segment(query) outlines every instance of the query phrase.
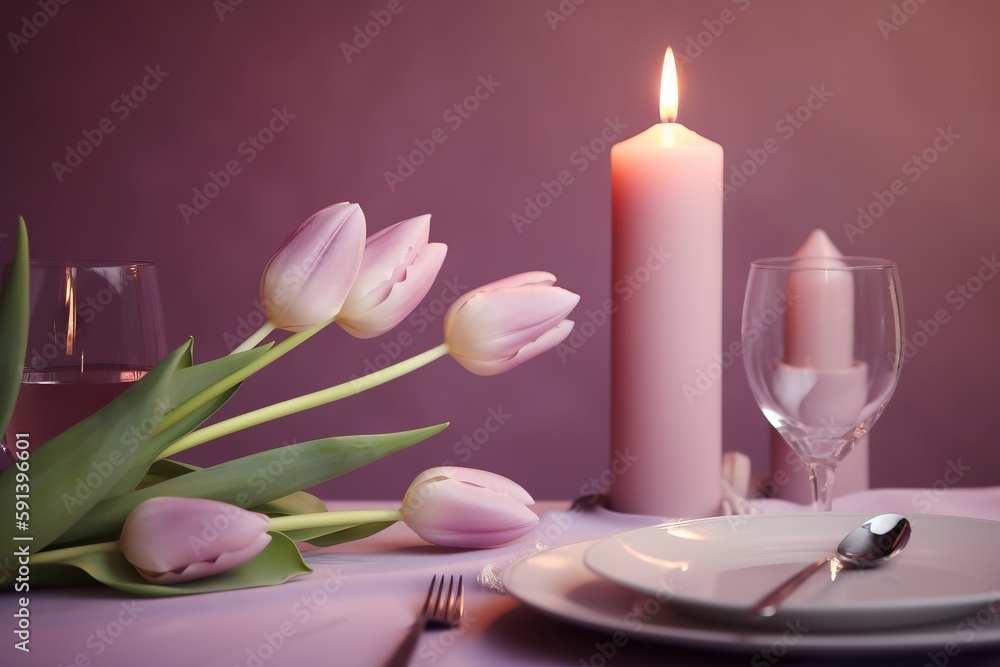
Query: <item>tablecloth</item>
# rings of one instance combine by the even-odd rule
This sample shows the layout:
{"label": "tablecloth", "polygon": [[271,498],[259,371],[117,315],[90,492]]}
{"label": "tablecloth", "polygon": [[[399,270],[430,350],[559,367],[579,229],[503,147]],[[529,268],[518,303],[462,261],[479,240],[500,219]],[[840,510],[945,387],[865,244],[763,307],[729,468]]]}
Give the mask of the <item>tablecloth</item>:
{"label": "tablecloth", "polygon": [[[598,505],[571,509],[568,501],[548,501],[536,506],[542,519],[532,534],[501,548],[470,551],[426,545],[401,523],[365,540],[305,553],[313,573],[274,587],[170,598],[136,598],[100,586],[30,591],[30,654],[15,649],[16,593],[0,593],[0,665],[198,667],[379,666],[388,659],[413,622],[433,573],[462,575],[467,583],[466,620],[455,630],[425,633],[416,651],[413,665],[505,667],[556,665],[696,665],[719,666],[810,665],[974,667],[1000,667],[1000,648],[926,651],[874,656],[793,658],[686,648],[635,640],[607,651],[609,636],[546,616],[509,596],[476,584],[477,577],[487,565],[501,569],[537,550],[660,523],[664,518],[613,513]],[[837,499],[834,510],[956,515],[1000,520],[1000,488],[877,489]],[[806,510],[791,503],[763,498],[752,502],[754,510],[768,513]],[[329,503],[332,509],[391,507],[391,503]],[[983,548],[1000,552],[1000,545],[984,544]]]}

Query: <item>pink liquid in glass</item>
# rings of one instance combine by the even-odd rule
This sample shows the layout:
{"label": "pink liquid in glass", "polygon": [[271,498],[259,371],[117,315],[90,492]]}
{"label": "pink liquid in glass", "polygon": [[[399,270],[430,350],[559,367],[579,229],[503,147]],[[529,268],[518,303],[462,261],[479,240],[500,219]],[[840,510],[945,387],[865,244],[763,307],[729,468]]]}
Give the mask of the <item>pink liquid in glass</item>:
{"label": "pink liquid in glass", "polygon": [[52,366],[41,371],[30,371],[23,374],[14,412],[5,434],[8,448],[13,450],[18,434],[27,434],[30,445],[29,450],[33,450],[60,433],[105,406],[122,393],[134,382],[146,374],[149,369],[108,364],[91,364],[83,370],[73,367]]}

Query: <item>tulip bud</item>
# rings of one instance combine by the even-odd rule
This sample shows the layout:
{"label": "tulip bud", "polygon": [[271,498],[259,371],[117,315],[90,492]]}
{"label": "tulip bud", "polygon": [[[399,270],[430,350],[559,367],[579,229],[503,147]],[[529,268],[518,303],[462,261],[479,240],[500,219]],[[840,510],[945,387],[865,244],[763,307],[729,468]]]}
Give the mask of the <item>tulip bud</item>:
{"label": "tulip bud", "polygon": [[404,498],[401,510],[404,522],[424,540],[442,546],[481,548],[501,545],[520,537],[535,527],[539,518],[526,506],[535,503],[530,495],[520,486],[508,479],[490,472],[467,468],[447,467],[428,470],[417,477],[410,486]]}
{"label": "tulip bud", "polygon": [[173,584],[206,577],[227,571],[249,561],[262,551],[270,541],[268,517],[226,503],[198,498],[156,497],[144,501],[135,507],[125,521],[119,542],[120,551],[146,581],[159,584]]}
{"label": "tulip bud", "polygon": [[562,288],[553,286],[556,277],[547,272],[528,272],[509,277],[479,288],[460,297],[447,311],[444,318],[445,341],[452,356],[467,369],[478,375],[494,375],[510,369],[554,347],[564,340],[572,330],[573,322],[565,318],[579,302],[579,296]]}
{"label": "tulip bud", "polygon": [[336,319],[339,324],[352,335],[359,338],[371,338],[385,333],[401,322],[426,295],[434,281],[445,258],[447,247],[440,243],[428,244],[430,215],[423,215],[393,225],[369,237],[366,243],[359,274]]}
{"label": "tulip bud", "polygon": [[338,314],[358,275],[361,265],[365,239],[365,218],[359,204],[339,203],[318,212],[302,223],[271,259],[265,268],[261,282],[261,302],[269,319],[276,327],[292,331],[299,331],[330,320]]}

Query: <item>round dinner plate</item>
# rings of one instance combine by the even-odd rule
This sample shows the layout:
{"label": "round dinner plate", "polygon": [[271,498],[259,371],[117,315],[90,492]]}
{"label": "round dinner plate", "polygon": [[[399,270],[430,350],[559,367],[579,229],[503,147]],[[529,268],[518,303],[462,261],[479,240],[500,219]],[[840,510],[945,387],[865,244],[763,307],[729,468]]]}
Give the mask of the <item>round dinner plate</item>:
{"label": "round dinner plate", "polygon": [[590,548],[602,540],[590,540],[547,549],[517,562],[506,571],[503,582],[510,594],[529,606],[559,619],[612,634],[618,632],[642,640],[728,652],[768,651],[791,655],[871,654],[898,651],[933,651],[949,645],[958,650],[968,647],[1000,646],[1000,620],[972,618],[878,632],[814,632],[805,624],[792,622],[784,628],[755,630],[711,622],[677,612],[660,596],[649,596],[618,585],[602,578],[585,566],[584,556]]}
{"label": "round dinner plate", "polygon": [[933,515],[910,515],[911,534],[907,547],[882,565],[867,570],[845,569],[833,578],[829,569],[821,569],[784,601],[774,616],[766,619],[747,612],[755,602],[805,566],[830,555],[847,533],[872,518],[871,514],[823,513],[811,514],[716,517],[648,527],[609,537],[594,545],[584,556],[585,565],[602,577],[644,594],[668,601],[677,609],[710,621],[778,629],[797,621],[818,632],[880,630],[958,619],[967,615],[1000,612],[1000,522]]}

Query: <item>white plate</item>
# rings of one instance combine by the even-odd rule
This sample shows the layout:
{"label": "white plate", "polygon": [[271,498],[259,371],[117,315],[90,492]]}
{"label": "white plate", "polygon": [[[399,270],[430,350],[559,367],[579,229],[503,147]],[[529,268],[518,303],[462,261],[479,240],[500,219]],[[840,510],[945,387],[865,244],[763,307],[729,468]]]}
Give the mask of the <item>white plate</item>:
{"label": "white plate", "polygon": [[560,619],[613,634],[617,632],[644,640],[730,652],[758,651],[765,664],[772,664],[777,655],[844,654],[865,654],[906,651],[940,651],[946,644],[963,651],[967,647],[1000,646],[1000,622],[990,620],[950,621],[913,628],[879,632],[815,632],[800,622],[775,630],[755,630],[710,623],[676,611],[655,596],[644,595],[601,578],[584,565],[583,556],[599,539],[547,549],[518,562],[507,570],[504,579],[506,589],[525,604]]}
{"label": "white plate", "polygon": [[985,608],[1000,612],[1000,522],[929,515],[909,515],[912,531],[907,547],[880,567],[866,570],[843,570],[833,582],[827,569],[812,576],[780,606],[775,616],[764,620],[746,611],[755,601],[807,564],[831,554],[844,536],[871,518],[871,514],[823,513],[710,518],[644,528],[610,537],[593,546],[585,557],[585,564],[602,577],[645,594],[668,598],[677,609],[709,620],[779,628],[796,620],[818,631],[856,631],[908,626],[959,618]]}

